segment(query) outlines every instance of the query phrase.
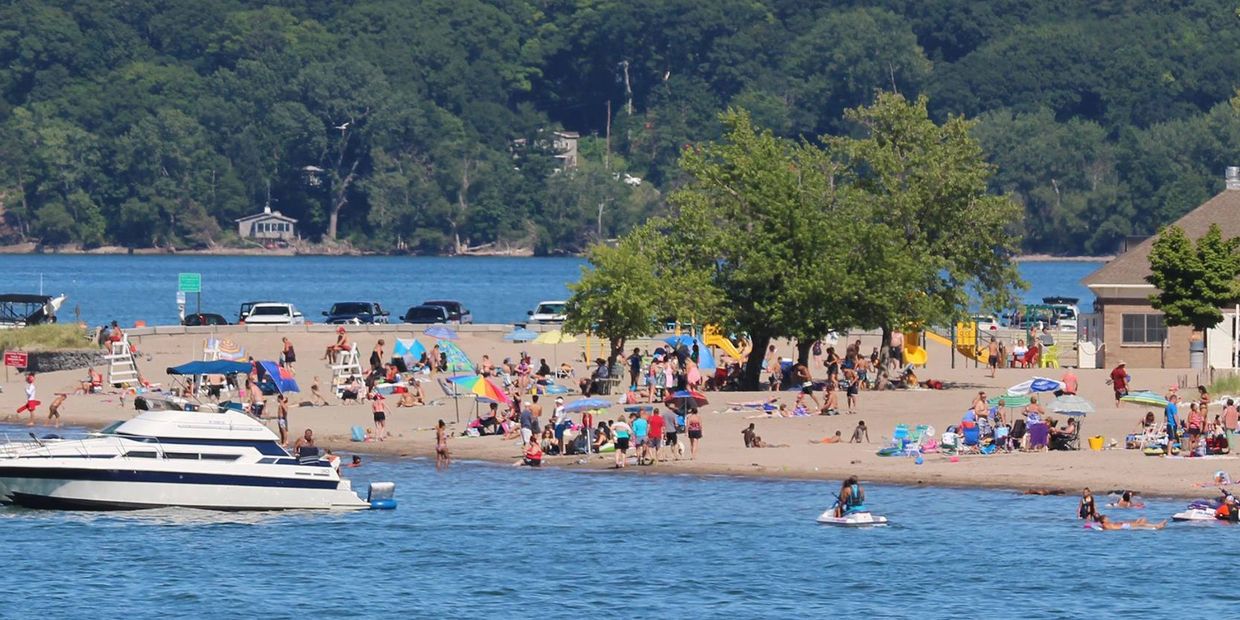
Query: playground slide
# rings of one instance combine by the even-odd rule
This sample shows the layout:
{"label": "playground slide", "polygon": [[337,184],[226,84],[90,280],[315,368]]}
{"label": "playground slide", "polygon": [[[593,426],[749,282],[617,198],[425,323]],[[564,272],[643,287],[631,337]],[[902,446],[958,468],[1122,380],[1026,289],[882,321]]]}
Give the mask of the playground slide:
{"label": "playground slide", "polygon": [[[988,352],[984,349],[978,349],[975,345],[971,344],[957,343],[956,350],[966,357],[977,361],[984,364],[988,362]],[[944,346],[952,347],[952,343],[951,339],[931,331],[926,331],[925,335],[928,340],[933,341]]]}
{"label": "playground slide", "polygon": [[720,334],[717,327],[713,325],[707,325],[703,332],[703,343],[709,347],[717,347],[734,360],[742,360],[742,354],[731,341],[724,337]]}
{"label": "playground slide", "polygon": [[907,344],[904,348],[904,364],[912,364],[916,366],[923,366],[926,364],[928,355],[926,350],[921,347]]}

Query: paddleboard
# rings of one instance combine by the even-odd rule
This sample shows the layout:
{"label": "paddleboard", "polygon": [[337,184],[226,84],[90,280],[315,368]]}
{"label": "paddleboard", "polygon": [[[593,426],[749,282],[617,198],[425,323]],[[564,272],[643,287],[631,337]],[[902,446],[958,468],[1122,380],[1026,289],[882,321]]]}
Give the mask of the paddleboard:
{"label": "paddleboard", "polygon": [[874,515],[867,511],[846,513],[843,517],[836,517],[834,514],[834,509],[828,509],[817,518],[817,523],[837,526],[852,527],[872,527],[885,526],[889,523],[885,516]]}

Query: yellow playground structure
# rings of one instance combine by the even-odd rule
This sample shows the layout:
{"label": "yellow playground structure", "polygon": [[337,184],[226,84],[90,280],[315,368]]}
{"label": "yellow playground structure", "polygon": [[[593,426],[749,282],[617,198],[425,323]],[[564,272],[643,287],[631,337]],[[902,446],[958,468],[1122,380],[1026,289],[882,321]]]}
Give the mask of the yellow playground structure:
{"label": "yellow playground structure", "polygon": [[917,331],[904,331],[903,360],[903,364],[911,364],[917,366],[925,366],[927,361],[928,355],[924,347],[923,338],[923,332]]}
{"label": "yellow playground structure", "polygon": [[725,354],[738,362],[744,360],[748,353],[737,348],[732,341],[722,335],[717,325],[706,325],[703,330],[703,343],[709,347],[717,347]]}

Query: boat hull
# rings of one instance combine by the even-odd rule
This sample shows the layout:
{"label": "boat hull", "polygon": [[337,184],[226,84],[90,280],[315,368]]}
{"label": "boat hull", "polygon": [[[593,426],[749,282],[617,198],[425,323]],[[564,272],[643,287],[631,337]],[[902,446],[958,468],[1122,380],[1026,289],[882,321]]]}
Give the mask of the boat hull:
{"label": "boat hull", "polygon": [[32,478],[7,472],[0,477],[0,501],[31,508],[82,510],[134,510],[177,507],[233,511],[297,510],[301,509],[332,510],[366,509],[371,507],[349,489],[347,481],[317,488],[301,486],[282,486],[279,479],[269,479],[270,485],[212,483],[209,477],[200,477],[195,481],[157,481],[160,477],[173,478],[179,475],[160,472],[108,471],[102,469],[82,478],[70,477],[71,472],[64,472],[64,477],[57,477],[53,471],[36,472]]}

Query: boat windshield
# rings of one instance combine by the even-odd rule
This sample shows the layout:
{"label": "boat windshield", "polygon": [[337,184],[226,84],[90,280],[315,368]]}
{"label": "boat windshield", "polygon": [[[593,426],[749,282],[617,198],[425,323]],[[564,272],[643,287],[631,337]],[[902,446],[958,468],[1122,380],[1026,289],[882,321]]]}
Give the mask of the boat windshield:
{"label": "boat windshield", "polygon": [[110,424],[100,431],[99,430],[99,434],[108,435],[115,434],[116,429],[126,422],[122,420],[123,421],[116,421]]}

